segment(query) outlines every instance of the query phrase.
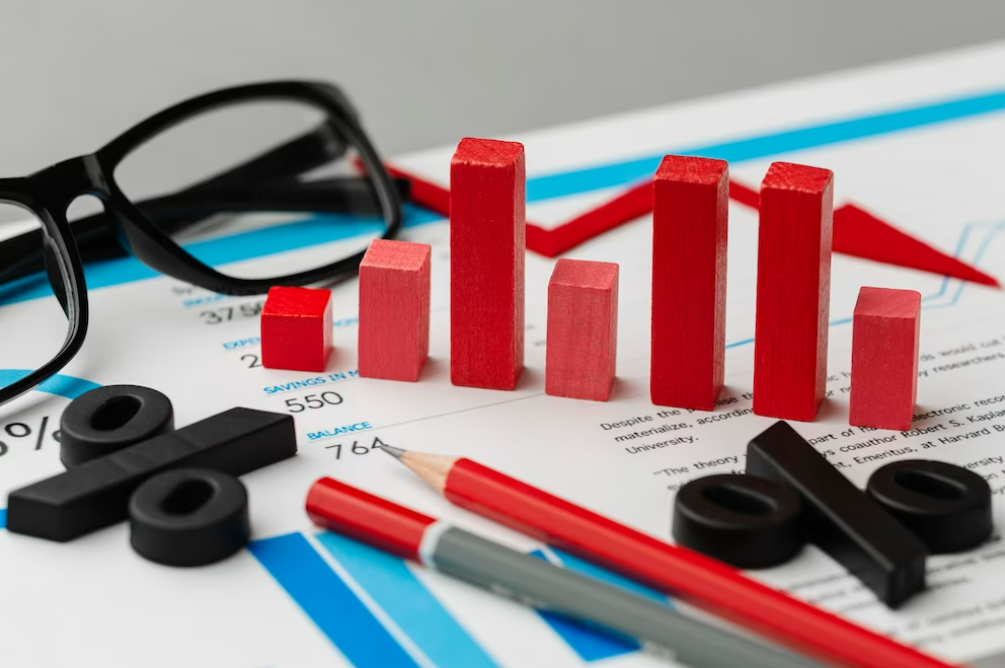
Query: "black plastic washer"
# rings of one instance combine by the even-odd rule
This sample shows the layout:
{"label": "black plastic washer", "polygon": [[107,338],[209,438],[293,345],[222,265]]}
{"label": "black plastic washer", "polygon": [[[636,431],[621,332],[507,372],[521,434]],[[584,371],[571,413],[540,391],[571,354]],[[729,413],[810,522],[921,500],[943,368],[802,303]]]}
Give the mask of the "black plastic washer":
{"label": "black plastic washer", "polygon": [[677,543],[706,555],[740,568],[766,568],[785,563],[799,551],[804,542],[800,526],[802,503],[797,493],[788,487],[766,479],[744,474],[718,474],[691,480],[678,491],[675,501],[672,534]]}
{"label": "black plastic washer", "polygon": [[992,509],[992,491],[987,481],[976,473],[950,463],[927,460],[903,460],[884,465],[873,473],[867,484],[867,493],[927,545],[931,553],[953,553],[971,549],[988,539],[993,530]]}
{"label": "black plastic washer", "polygon": [[243,483],[233,476],[208,469],[188,468],[165,472],[149,479],[135,491],[129,502],[130,542],[138,554],[154,562],[174,566],[200,566],[223,560],[241,549],[249,540],[250,528],[247,493]]}
{"label": "black plastic washer", "polygon": [[174,419],[172,404],[167,396],[154,389],[132,385],[110,385],[91,390],[74,399],[64,411],[60,421],[60,458],[66,468],[72,468],[90,460],[104,456],[156,436],[173,431]]}

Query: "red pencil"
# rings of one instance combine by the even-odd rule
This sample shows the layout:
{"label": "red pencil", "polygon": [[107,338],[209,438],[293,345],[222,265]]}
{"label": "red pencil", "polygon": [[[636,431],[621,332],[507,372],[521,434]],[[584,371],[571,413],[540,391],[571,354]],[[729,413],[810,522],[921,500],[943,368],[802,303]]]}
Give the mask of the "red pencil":
{"label": "red pencil", "polygon": [[846,668],[950,668],[948,664],[749,578],[736,569],[688,549],[666,543],[465,458],[457,458],[415,452],[386,446],[382,447],[455,504],[540,540],[656,588],[765,636],[793,650]]}

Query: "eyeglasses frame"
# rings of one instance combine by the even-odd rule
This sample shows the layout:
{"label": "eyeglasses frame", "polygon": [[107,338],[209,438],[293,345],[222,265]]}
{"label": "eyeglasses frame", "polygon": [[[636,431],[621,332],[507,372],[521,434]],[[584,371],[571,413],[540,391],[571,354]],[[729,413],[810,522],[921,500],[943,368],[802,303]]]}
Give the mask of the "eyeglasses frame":
{"label": "eyeglasses frame", "polygon": [[[360,163],[373,182],[386,225],[383,238],[393,238],[401,228],[403,218],[400,193],[359,122],[356,111],[340,89],[326,82],[280,81],[239,86],[216,91],[183,101],[137,124],[94,153],[66,160],[26,177],[0,179],[0,200],[22,206],[40,220],[47,272],[70,324],[62,348],[47,364],[0,390],[0,405],[29,391],[59,372],[78,354],[86,336],[89,314],[84,269],[66,213],[72,202],[83,194],[98,197],[137,260],[164,274],[212,291],[230,295],[262,294],[275,285],[297,286],[318,283],[357,269],[366,250],[322,267],[275,278],[263,279],[242,279],[224,275],[190,255],[153,222],[121,191],[114,178],[114,171],[127,155],[156,135],[195,116],[218,108],[242,102],[279,101],[304,102],[327,113],[326,121],[356,149]],[[57,271],[61,285],[55,284]]]}

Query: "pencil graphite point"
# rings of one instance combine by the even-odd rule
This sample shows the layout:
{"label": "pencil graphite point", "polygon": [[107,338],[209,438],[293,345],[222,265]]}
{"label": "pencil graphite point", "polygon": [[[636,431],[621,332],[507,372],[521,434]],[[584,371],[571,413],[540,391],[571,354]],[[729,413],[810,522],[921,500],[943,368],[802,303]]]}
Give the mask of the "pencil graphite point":
{"label": "pencil graphite point", "polygon": [[396,458],[400,459],[407,451],[403,449],[392,446],[386,445],[379,445],[375,446],[382,450],[386,453]]}
{"label": "pencil graphite point", "polygon": [[445,490],[446,480],[458,458],[450,456],[439,455],[402,449],[391,446],[383,445],[377,447],[395,458],[403,465],[421,478],[442,494]]}

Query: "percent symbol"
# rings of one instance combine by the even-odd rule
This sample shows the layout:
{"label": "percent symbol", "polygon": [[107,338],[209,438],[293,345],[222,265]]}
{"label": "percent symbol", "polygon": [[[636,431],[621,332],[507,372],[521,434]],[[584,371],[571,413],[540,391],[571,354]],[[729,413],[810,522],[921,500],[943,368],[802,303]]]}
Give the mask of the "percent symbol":
{"label": "percent symbol", "polygon": [[[22,422],[14,422],[6,424],[2,430],[10,437],[16,439],[27,438],[35,434],[35,449],[36,451],[41,449],[46,439],[46,431],[49,421],[49,416],[43,416],[37,429],[33,429],[29,424]],[[0,457],[8,452],[8,446],[4,441],[0,441]],[[58,444],[60,440],[60,434],[59,430],[55,430],[49,436]]]}

